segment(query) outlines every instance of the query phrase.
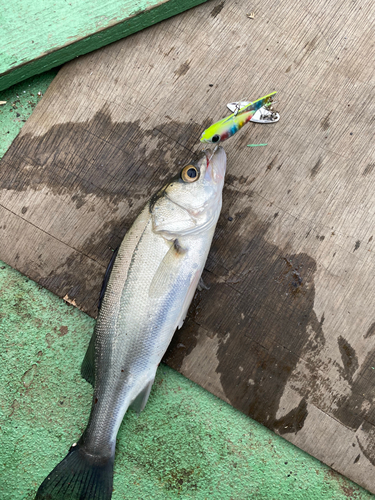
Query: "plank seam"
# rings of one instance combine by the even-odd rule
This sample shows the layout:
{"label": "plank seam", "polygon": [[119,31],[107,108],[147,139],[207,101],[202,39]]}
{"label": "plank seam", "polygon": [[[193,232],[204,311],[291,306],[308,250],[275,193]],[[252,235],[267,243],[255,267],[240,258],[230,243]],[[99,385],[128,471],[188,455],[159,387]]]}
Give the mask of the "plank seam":
{"label": "plank seam", "polygon": [[23,221],[28,224],[29,224],[60,243],[69,248],[89,259],[97,264],[104,269],[105,269],[105,265],[104,267],[100,262],[81,251],[69,245],[41,228],[37,226],[31,222],[25,219],[18,214],[14,213],[13,211],[1,204],[0,203],[0,207],[4,209],[10,213]]}

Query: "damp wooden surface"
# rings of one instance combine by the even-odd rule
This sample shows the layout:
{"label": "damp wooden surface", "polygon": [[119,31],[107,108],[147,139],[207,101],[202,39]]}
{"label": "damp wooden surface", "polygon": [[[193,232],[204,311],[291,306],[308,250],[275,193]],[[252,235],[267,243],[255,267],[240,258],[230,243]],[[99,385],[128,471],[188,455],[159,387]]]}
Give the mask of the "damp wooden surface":
{"label": "damp wooden surface", "polygon": [[[211,289],[196,293],[185,326],[177,332],[164,361],[194,381],[369,490],[375,493],[375,316],[372,309],[375,297],[374,206],[375,165],[373,131],[375,112],[373,83],[374,47],[372,4],[312,2],[306,5],[268,0],[253,4],[254,19],[248,18],[249,8],[233,0],[210,2],[82,58],[63,67],[0,164],[1,259],[94,316],[103,273],[112,253],[149,197],[188,161],[205,126],[226,115],[226,102],[247,98],[253,99],[277,89],[281,121],[268,127],[251,123],[224,144],[229,159],[222,211],[203,278]],[[265,148],[246,148],[248,143],[268,143]]]}
{"label": "damp wooden surface", "polygon": [[206,0],[143,0],[103,1],[61,0],[38,2],[31,0],[19,1],[4,3],[2,11],[0,38],[0,91],[25,79],[60,65],[79,56],[104,46],[199,4]]}

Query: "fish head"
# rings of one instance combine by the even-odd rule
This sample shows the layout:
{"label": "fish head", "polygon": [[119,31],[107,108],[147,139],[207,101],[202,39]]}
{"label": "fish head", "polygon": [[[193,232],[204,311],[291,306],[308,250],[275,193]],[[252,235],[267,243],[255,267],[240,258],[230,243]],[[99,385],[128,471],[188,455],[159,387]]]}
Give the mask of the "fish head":
{"label": "fish head", "polygon": [[221,209],[222,195],[226,166],[226,155],[223,147],[218,147],[213,153],[209,150],[205,150],[194,160],[185,165],[177,176],[176,176],[154,196],[150,203],[150,209],[153,221],[153,231],[162,233],[168,240],[180,235],[194,233],[206,230],[215,225]]}

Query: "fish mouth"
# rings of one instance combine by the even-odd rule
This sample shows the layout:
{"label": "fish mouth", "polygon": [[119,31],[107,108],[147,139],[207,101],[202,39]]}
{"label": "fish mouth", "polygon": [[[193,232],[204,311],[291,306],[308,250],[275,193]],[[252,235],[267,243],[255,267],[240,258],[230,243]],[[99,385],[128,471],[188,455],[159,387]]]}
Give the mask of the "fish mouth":
{"label": "fish mouth", "polygon": [[217,182],[224,179],[225,175],[226,167],[226,155],[225,151],[222,146],[217,146],[212,153],[211,149],[206,149],[202,152],[206,155],[207,165],[205,177],[208,179],[211,179]]}

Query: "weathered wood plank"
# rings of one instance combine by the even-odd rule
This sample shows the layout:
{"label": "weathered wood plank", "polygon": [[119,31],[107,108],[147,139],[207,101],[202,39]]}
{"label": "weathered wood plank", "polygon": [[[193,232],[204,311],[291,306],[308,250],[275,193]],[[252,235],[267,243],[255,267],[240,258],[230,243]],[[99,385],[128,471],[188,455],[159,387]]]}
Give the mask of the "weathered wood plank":
{"label": "weathered wood plank", "polygon": [[81,55],[90,52],[200,4],[207,0],[158,0],[92,1],[72,0],[68,2],[62,0],[39,3],[30,0],[6,3],[2,7],[2,15],[0,27],[0,45],[2,49],[0,55],[0,91],[25,79],[60,65]]}
{"label": "weathered wood plank", "polygon": [[[255,20],[248,19],[246,8],[232,0],[209,3],[64,66],[0,164],[0,204],[7,211],[6,238],[2,238],[0,257],[61,295],[66,294],[90,314],[95,314],[101,276],[111,254],[145,202],[191,155],[205,126],[225,115],[225,104],[235,99],[253,98],[277,89],[281,122],[271,126],[250,124],[225,144],[228,166],[223,208],[204,275],[210,290],[197,292],[184,327],[176,334],[164,361],[188,377],[310,453],[374,492],[375,338],[373,307],[375,295],[374,218],[375,166],[373,132],[374,113],[372,64],[374,60],[371,2],[356,4],[316,2],[306,5],[268,0],[254,4]],[[247,143],[268,143],[267,148],[246,148]]]}

